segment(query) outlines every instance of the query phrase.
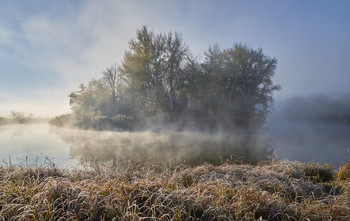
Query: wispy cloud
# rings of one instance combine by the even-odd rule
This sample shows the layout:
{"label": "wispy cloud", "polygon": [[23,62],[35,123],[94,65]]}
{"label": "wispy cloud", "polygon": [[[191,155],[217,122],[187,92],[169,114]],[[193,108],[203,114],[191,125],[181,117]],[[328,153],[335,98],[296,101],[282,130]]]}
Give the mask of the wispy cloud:
{"label": "wispy cloud", "polygon": [[[347,12],[345,1],[338,5],[329,3],[310,9],[310,3],[297,4],[292,2],[287,4],[274,2],[266,3],[255,2],[249,3],[238,1],[202,1],[198,2],[181,0],[172,2],[156,0],[148,1],[122,1],[112,0],[100,1],[94,0],[67,2],[38,0],[39,4],[35,2],[28,3],[21,1],[0,2],[0,74],[2,81],[0,79],[0,111],[4,112],[18,108],[14,102],[50,109],[52,115],[59,114],[63,108],[56,108],[50,100],[56,100],[58,106],[62,106],[65,111],[69,111],[67,95],[77,88],[79,84],[100,77],[101,72],[110,65],[121,60],[130,40],[135,37],[135,31],[144,24],[156,32],[180,31],[195,55],[201,54],[209,45],[217,42],[224,47],[230,47],[235,42],[246,42],[254,48],[262,47],[268,55],[277,57],[279,61],[275,83],[282,84],[283,90],[279,93],[286,94],[319,91],[347,91],[347,70],[344,64],[348,61],[346,54],[350,48],[348,42],[349,31],[345,27],[350,19]],[[297,11],[298,18],[292,12]]]}
{"label": "wispy cloud", "polygon": [[[55,83],[34,89],[29,86],[27,93],[23,88],[16,92],[8,90],[0,90],[3,99],[0,100],[2,109],[16,109],[22,107],[29,111],[38,112],[33,106],[48,106],[52,108],[51,113],[57,114],[62,108],[57,109],[49,100],[55,100],[56,103],[63,102],[60,98],[64,97],[66,105],[59,104],[58,106],[66,106],[65,110],[69,111],[67,95],[81,83],[86,82],[92,78],[97,78],[104,69],[113,63],[120,61],[127,46],[128,40],[134,36],[135,30],[143,24],[142,15],[140,9],[137,16],[128,13],[137,5],[118,3],[111,1],[102,3],[95,1],[90,1],[80,9],[78,14],[61,19],[53,18],[46,14],[33,15],[26,20],[21,21],[19,30],[13,30],[6,28],[0,27],[0,55],[3,60],[16,63],[33,71],[39,72],[42,77],[50,77],[55,79]],[[25,87],[26,82],[19,82]],[[26,96],[29,91],[30,97]]]}

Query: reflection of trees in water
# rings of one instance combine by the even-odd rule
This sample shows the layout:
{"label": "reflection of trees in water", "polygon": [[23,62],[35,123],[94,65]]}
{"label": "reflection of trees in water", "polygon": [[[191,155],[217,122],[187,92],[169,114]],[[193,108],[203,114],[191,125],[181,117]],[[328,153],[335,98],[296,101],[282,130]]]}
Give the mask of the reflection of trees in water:
{"label": "reflection of trees in water", "polygon": [[218,134],[212,134],[192,132],[159,133],[147,132],[97,132],[77,130],[58,130],[57,132],[62,139],[70,143],[71,156],[75,158],[82,158],[95,161],[104,162],[116,160],[150,161],[156,163],[170,162],[175,164],[184,163],[194,165],[200,164],[205,162],[214,163],[219,163],[228,159],[232,156],[233,160],[253,162],[254,163],[268,156],[267,139],[262,134],[256,134],[249,137],[245,135],[238,134],[234,135]]}
{"label": "reflection of trees in water", "polygon": [[30,130],[28,130],[28,126],[26,125],[21,125],[14,124],[10,125],[0,125],[0,133],[7,133],[6,137],[7,136],[9,136],[13,138],[18,137],[20,137],[26,135],[28,133],[30,133]]}
{"label": "reflection of trees in water", "polygon": [[17,129],[13,130],[12,135],[12,137],[21,137],[25,135],[27,131],[23,128],[15,128]]}

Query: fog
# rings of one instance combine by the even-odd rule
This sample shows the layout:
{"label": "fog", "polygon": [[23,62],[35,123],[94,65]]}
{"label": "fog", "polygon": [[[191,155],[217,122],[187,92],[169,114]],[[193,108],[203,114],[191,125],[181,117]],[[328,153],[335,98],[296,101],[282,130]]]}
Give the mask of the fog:
{"label": "fog", "polygon": [[127,160],[140,161],[148,161],[152,163],[161,165],[166,163],[175,166],[180,164],[197,165],[207,162],[217,164],[230,160],[238,162],[247,162],[255,163],[259,160],[263,160],[267,153],[266,144],[267,140],[263,134],[256,134],[248,140],[246,135],[241,133],[232,134],[216,133],[186,132],[163,131],[159,132],[146,131],[142,132],[84,131],[76,129],[58,129],[56,131],[63,140],[70,143],[71,156],[76,158],[81,157],[84,159],[100,162],[106,162],[114,160],[121,161]]}
{"label": "fog", "polygon": [[277,152],[279,159],[297,160],[302,162],[317,161],[325,163],[330,163],[335,166],[339,166],[342,163],[346,162],[349,153],[350,145],[350,96],[329,96],[321,94],[305,97],[294,97],[281,101],[276,101],[274,110],[267,121],[267,126],[271,139],[271,147]]}
{"label": "fog", "polygon": [[105,163],[113,161],[119,162],[128,160],[141,161],[162,165],[177,165],[181,164],[198,165],[205,162],[217,164],[228,161],[256,163],[261,160],[271,159],[288,160],[295,160],[303,162],[315,161],[323,163],[330,163],[336,167],[345,162],[349,156],[350,142],[350,96],[327,96],[321,94],[307,97],[294,97],[284,100],[279,100],[275,102],[274,108],[265,125],[266,129],[254,133],[241,130],[226,132],[222,130],[206,132],[197,130],[193,128],[181,131],[176,131],[172,128],[163,127],[145,131],[131,132],[86,130],[70,128],[61,128],[50,126],[46,123],[16,124],[0,125],[0,141],[1,151],[0,158],[2,164],[36,165],[51,162],[60,167],[68,167],[79,164],[79,160],[85,160]]}
{"label": "fog", "polygon": [[[184,132],[172,132],[168,131],[156,132],[149,131],[137,132],[99,131],[66,128],[60,128],[52,127],[44,123],[34,123],[21,125],[16,124],[0,126],[0,140],[1,152],[0,157],[3,165],[41,165],[47,163],[61,168],[65,168],[77,166],[86,160],[92,162],[107,163],[113,161],[121,162],[131,160],[135,162],[148,162],[152,164],[176,166],[180,164],[193,165],[198,165],[205,162],[219,164],[231,160],[237,162],[250,162],[255,163],[259,160],[263,160],[266,155],[267,140],[263,134],[256,134],[248,140],[246,135],[241,133],[232,134],[216,133]],[[242,148],[244,143],[247,148]]]}

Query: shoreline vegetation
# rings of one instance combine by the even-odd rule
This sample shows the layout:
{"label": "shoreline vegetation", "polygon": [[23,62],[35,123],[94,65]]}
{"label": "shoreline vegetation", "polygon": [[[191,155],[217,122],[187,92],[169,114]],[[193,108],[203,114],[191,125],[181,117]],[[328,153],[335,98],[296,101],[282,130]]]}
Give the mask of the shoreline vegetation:
{"label": "shoreline vegetation", "polygon": [[1,125],[18,124],[25,124],[38,123],[49,122],[50,119],[48,118],[35,117],[31,114],[26,115],[25,113],[21,112],[11,111],[9,117],[0,117],[0,127]]}
{"label": "shoreline vegetation", "polygon": [[[222,150],[225,154],[225,160],[233,155],[238,155],[246,162],[258,162],[271,157],[267,138],[260,142],[265,134],[264,123],[272,108],[274,92],[280,90],[280,86],[274,84],[272,80],[277,66],[277,59],[264,55],[262,48],[254,49],[243,43],[235,43],[229,48],[221,49],[218,44],[210,45],[203,55],[196,57],[190,52],[189,47],[184,41],[180,32],[156,33],[144,26],[136,31],[136,37],[128,42],[129,48],[125,52],[120,64],[114,64],[104,70],[100,78],[92,79],[86,84],[80,84],[77,90],[70,93],[68,97],[71,108],[71,113],[59,115],[49,121],[51,125],[62,127],[75,127],[87,130],[104,131],[141,132],[150,131],[154,133],[202,133],[214,138],[215,142],[213,146],[204,145],[216,157],[215,150]],[[169,137],[173,143],[179,143],[187,149],[191,149],[192,143],[182,140],[180,136]],[[134,148],[147,153],[153,146],[146,146]],[[164,149],[174,148],[176,153],[175,144]],[[125,139],[126,144],[135,141]],[[237,137],[237,141],[227,143]],[[252,154],[254,159],[248,159]],[[204,153],[203,147],[199,152]],[[153,134],[148,138],[155,138]],[[120,149],[129,148],[124,146]]]}
{"label": "shoreline vegetation", "polygon": [[[269,148],[269,140],[266,136],[264,124],[273,104],[273,93],[280,89],[280,85],[274,85],[272,81],[277,65],[277,59],[266,56],[261,49],[255,50],[241,43],[235,44],[230,48],[222,49],[216,44],[209,46],[202,60],[193,56],[179,33],[156,34],[145,26],[136,31],[136,38],[129,41],[129,49],[125,53],[120,65],[114,64],[102,72],[102,77],[80,85],[78,90],[69,94],[71,112],[51,119],[48,124],[60,127],[70,127],[84,129],[76,134],[71,131],[63,131],[59,136],[69,141],[79,154],[89,151],[90,146],[95,148],[102,143],[108,143],[107,147],[99,147],[92,156],[97,158],[80,164],[77,168],[59,169],[52,163],[40,166],[0,166],[0,220],[266,220],[350,220],[350,161],[336,169],[326,164],[275,161]],[[33,117],[17,112],[11,112],[12,119],[0,118],[0,123],[30,123]],[[165,156],[180,157],[177,163],[171,164]],[[103,130],[113,130],[126,132],[118,135],[111,133],[102,133]],[[103,164],[100,158],[112,157],[112,161]],[[185,158],[197,163],[179,164]],[[160,164],[147,159],[152,156],[159,160]]]}
{"label": "shoreline vegetation", "polygon": [[161,33],[155,33],[144,26],[136,31],[136,38],[129,41],[129,49],[125,51],[120,65],[114,64],[102,71],[102,76],[97,79],[92,79],[86,84],[80,84],[78,90],[71,92],[68,97],[72,112],[52,118],[50,124],[58,126],[74,126],[84,129],[134,131],[172,129],[176,131],[188,130],[205,131],[214,131],[221,130],[230,131],[238,128],[251,132],[261,129],[270,111],[273,101],[273,92],[281,89],[280,85],[274,85],[272,81],[277,65],[277,58],[271,58],[263,53],[262,49],[253,49],[242,43],[234,43],[231,48],[221,49],[218,44],[210,45],[203,55],[196,57],[190,52],[189,47],[184,41],[181,34],[177,32]]}
{"label": "shoreline vegetation", "polygon": [[56,168],[50,165],[36,167],[32,166],[21,167],[8,165],[0,167],[0,220],[163,220],[350,220],[350,161],[337,170],[326,164],[270,161],[262,162],[258,165],[236,164],[229,162],[217,166],[206,164],[194,167],[183,166],[163,168],[145,163],[126,161],[118,164],[114,161],[108,164],[86,163],[82,164],[79,169],[66,170]]}

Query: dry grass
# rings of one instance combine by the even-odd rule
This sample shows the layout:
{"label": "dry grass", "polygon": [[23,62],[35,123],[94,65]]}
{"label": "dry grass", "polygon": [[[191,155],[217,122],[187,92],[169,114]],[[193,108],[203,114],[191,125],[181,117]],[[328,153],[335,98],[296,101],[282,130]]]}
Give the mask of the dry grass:
{"label": "dry grass", "polygon": [[256,166],[248,165],[225,164],[218,166],[207,164],[195,167],[162,168],[150,165],[129,162],[123,165],[118,165],[114,162],[109,165],[92,164],[75,170],[59,170],[53,167],[0,167],[0,220],[306,220],[350,220],[350,181],[334,179],[336,171],[326,165],[319,165],[315,163],[303,164],[295,162],[265,162]]}
{"label": "dry grass", "polygon": [[348,162],[340,166],[339,170],[337,172],[336,176],[338,181],[345,181],[350,179],[350,159]]}

